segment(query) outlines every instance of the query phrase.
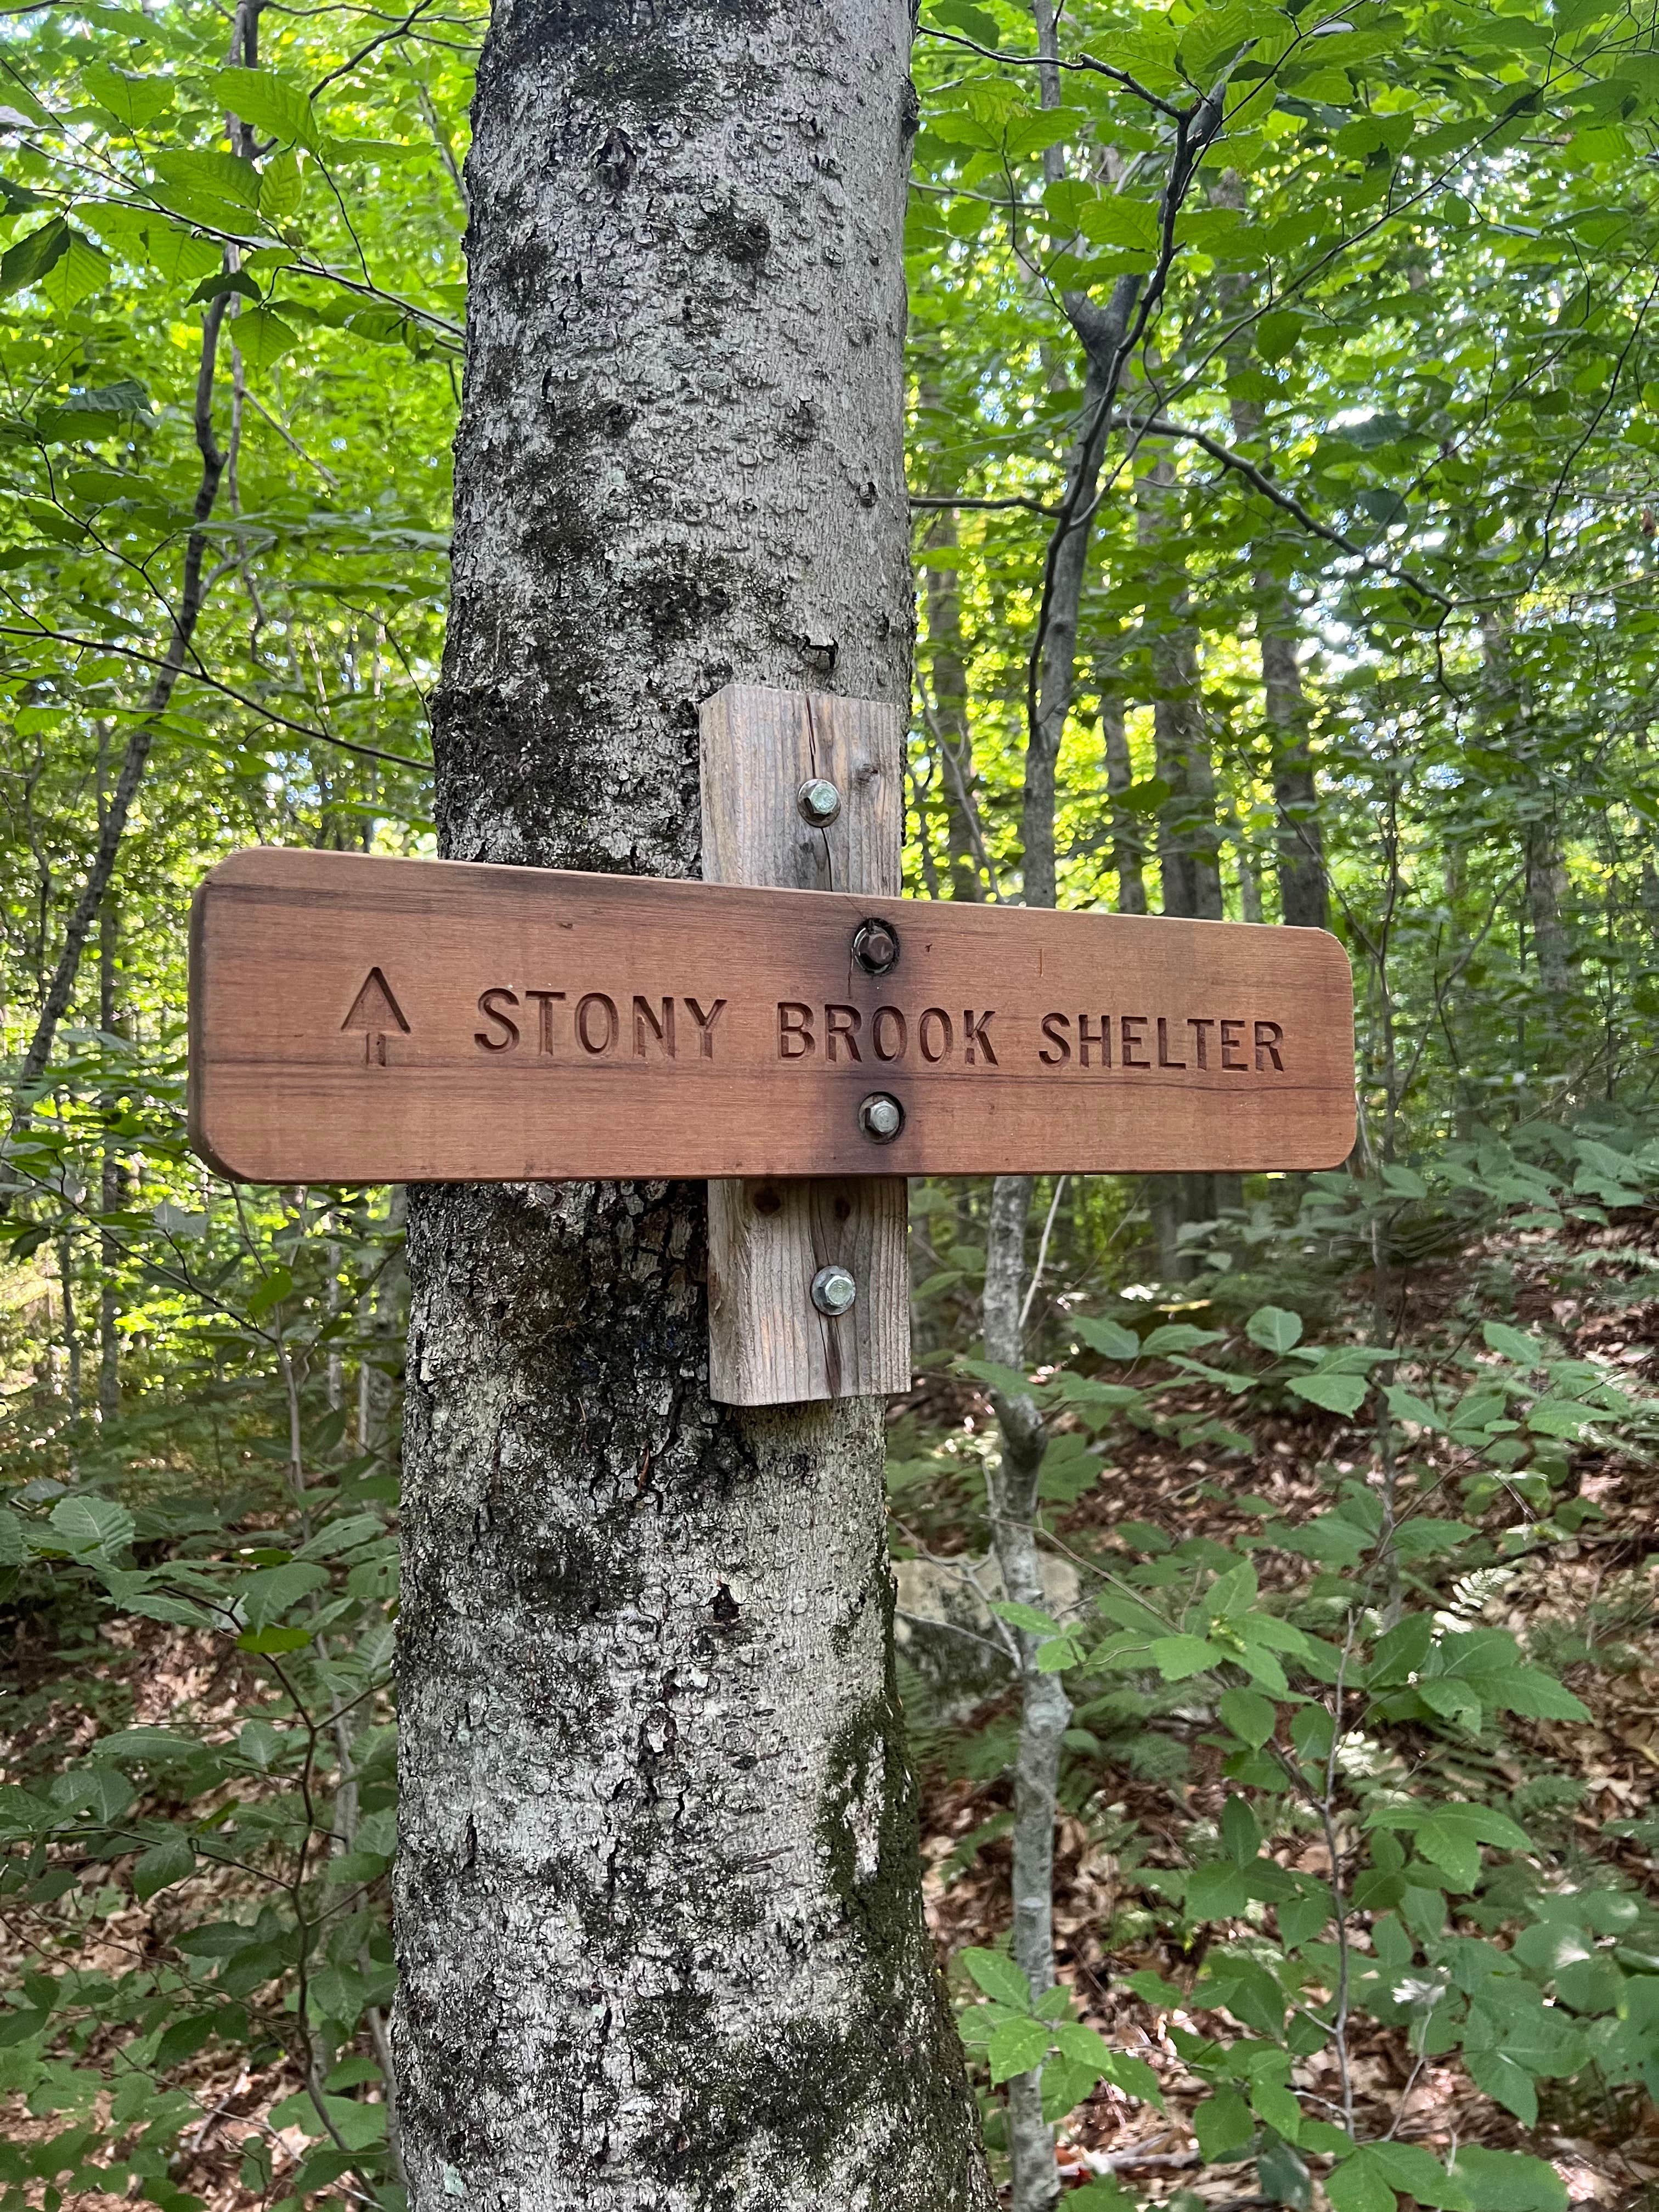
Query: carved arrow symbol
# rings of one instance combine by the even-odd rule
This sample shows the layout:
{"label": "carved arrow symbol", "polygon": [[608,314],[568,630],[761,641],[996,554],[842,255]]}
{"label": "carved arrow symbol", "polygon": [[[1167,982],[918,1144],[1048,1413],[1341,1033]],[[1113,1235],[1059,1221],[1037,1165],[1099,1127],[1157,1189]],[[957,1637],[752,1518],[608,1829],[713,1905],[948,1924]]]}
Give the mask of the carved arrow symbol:
{"label": "carved arrow symbol", "polygon": [[365,1031],[365,1064],[386,1065],[386,1033],[394,1029],[407,1036],[411,1029],[379,965],[371,967],[342,1025],[343,1030],[361,1028]]}

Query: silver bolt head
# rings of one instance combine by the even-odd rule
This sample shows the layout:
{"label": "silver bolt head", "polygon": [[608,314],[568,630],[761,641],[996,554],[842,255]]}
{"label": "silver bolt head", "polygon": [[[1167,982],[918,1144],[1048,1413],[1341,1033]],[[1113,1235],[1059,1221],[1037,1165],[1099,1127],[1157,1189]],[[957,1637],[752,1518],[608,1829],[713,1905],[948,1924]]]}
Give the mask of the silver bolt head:
{"label": "silver bolt head", "polygon": [[855,1279],[847,1269],[837,1265],[830,1265],[819,1269],[811,1281],[811,1295],[813,1304],[823,1314],[833,1317],[843,1315],[851,1310],[856,1300],[857,1288]]}
{"label": "silver bolt head", "polygon": [[825,828],[838,818],[842,811],[842,796],[836,786],[828,779],[812,778],[802,783],[798,792],[797,805],[802,818],[813,827]]}
{"label": "silver bolt head", "polygon": [[886,1143],[895,1139],[902,1129],[905,1115],[901,1103],[889,1093],[870,1094],[861,1101],[859,1109],[860,1125],[866,1135],[877,1142]]}

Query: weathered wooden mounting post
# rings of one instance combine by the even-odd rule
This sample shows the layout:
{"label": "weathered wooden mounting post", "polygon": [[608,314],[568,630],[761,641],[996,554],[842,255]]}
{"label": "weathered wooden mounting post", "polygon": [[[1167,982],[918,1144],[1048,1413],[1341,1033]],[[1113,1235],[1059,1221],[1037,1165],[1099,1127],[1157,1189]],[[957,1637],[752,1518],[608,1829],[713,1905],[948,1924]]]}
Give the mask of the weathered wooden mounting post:
{"label": "weathered wooden mounting post", "polygon": [[[771,1177],[709,1183],[708,1275],[711,1395],[724,1403],[760,1405],[902,1393],[910,1384],[907,1181],[900,1176],[790,1180]],[[702,874],[709,883],[898,896],[901,889],[903,718],[897,707],[871,701],[732,685],[707,702],[701,712]],[[823,1269],[844,1267],[856,1288],[853,1304],[842,1313],[820,1310],[811,1292]],[[833,785],[840,809],[827,823],[812,819],[800,795],[812,781]]]}

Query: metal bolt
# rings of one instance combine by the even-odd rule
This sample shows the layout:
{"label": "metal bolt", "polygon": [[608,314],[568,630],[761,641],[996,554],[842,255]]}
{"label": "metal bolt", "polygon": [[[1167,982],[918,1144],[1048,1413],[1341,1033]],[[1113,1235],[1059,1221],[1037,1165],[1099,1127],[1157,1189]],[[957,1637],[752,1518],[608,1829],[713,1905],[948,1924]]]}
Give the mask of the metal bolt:
{"label": "metal bolt", "polygon": [[841,1316],[851,1310],[856,1299],[857,1289],[855,1279],[847,1269],[836,1264],[822,1267],[813,1278],[811,1287],[811,1301],[818,1311],[830,1317]]}
{"label": "metal bolt", "polygon": [[875,1092],[867,1096],[861,1101],[858,1110],[860,1124],[865,1133],[874,1141],[883,1143],[891,1142],[902,1131],[905,1118],[903,1109],[899,1101],[890,1094]]}
{"label": "metal bolt", "polygon": [[842,797],[837,787],[827,779],[811,778],[801,784],[797,795],[798,810],[803,819],[814,828],[826,828],[838,818],[842,811]]}
{"label": "metal bolt", "polygon": [[893,925],[878,918],[864,921],[855,933],[851,945],[854,959],[868,975],[881,975],[889,973],[897,963],[901,951],[898,933]]}

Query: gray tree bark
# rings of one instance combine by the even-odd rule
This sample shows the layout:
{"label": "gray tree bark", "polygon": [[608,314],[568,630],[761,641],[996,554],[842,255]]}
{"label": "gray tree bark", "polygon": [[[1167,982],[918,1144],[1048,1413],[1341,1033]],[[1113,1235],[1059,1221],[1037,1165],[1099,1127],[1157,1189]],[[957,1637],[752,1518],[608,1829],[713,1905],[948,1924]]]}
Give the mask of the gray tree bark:
{"label": "gray tree bark", "polygon": [[1123,807],[1121,801],[1133,783],[1133,771],[1127,738],[1123,697],[1112,684],[1102,678],[1101,714],[1108,798],[1113,827],[1112,866],[1117,879],[1117,911],[1143,915],[1147,912],[1145,878],[1145,836],[1139,819]]}
{"label": "gray tree bark", "polygon": [[[1268,562],[1258,557],[1254,580],[1256,626],[1277,820],[1277,870],[1282,923],[1290,927],[1326,927],[1328,923],[1328,887],[1310,732],[1310,715],[1297,653],[1299,630],[1289,593]],[[1246,449],[1261,437],[1265,411],[1259,402],[1234,394],[1229,400],[1237,440]],[[1215,204],[1243,211],[1247,204],[1244,182],[1237,171],[1227,170],[1217,179],[1211,196]],[[1218,283],[1225,313],[1235,316],[1246,302],[1248,279],[1224,275]],[[1252,349],[1247,329],[1228,355],[1230,371],[1248,367]]]}
{"label": "gray tree bark", "polygon": [[[738,1413],[708,1401],[701,1184],[430,1188],[412,1193],[401,1703],[399,2117],[414,2211],[797,2212],[991,2212],[973,2106],[921,1912],[915,1808],[891,1666],[879,1406],[863,1402]],[[480,68],[468,178],[472,288],[457,476],[453,608],[434,720],[441,844],[453,857],[685,877],[698,866],[697,703],[733,678],[908,702],[910,599],[902,452],[902,222],[912,100],[903,0],[660,0],[651,9],[583,0],[499,0]]]}
{"label": "gray tree bark", "polygon": [[[1019,1735],[1014,1765],[1014,1820],[1012,1838],[1012,1954],[1036,1999],[1054,1982],[1052,1899],[1054,1841],[1060,1761],[1073,1710],[1060,1674],[1039,1672],[1035,1659],[1039,1638],[1017,1630],[1021,1697]],[[1003,1448],[988,1478],[993,1542],[1006,1597],[1041,1610],[1046,1603],[1037,1534],[1039,1472],[1046,1442],[1040,1412],[1029,1395],[994,1397]],[[1004,1175],[994,1182],[984,1293],[985,1345],[989,1358],[1018,1370],[1024,1364],[1022,1316],[1026,1275],[1024,1255],[1033,1179]],[[1042,2119],[1040,2070],[1008,2081],[1008,2130],[1014,2212],[1047,2212],[1060,2197],[1053,2130]]]}
{"label": "gray tree bark", "polygon": [[1140,544],[1162,572],[1157,607],[1149,606],[1146,618],[1152,678],[1157,773],[1170,793],[1160,808],[1157,838],[1164,914],[1218,921],[1223,915],[1214,772],[1201,698],[1196,632],[1174,514],[1175,471],[1168,456],[1161,453],[1138,478],[1138,532]]}
{"label": "gray tree bark", "polygon": [[[971,902],[984,897],[980,857],[980,842],[973,798],[974,759],[958,579],[955,568],[924,568],[924,594],[931,663],[933,732],[940,754],[941,799],[945,824],[949,896]],[[949,509],[941,511],[927,535],[929,547],[952,550],[957,545],[955,516]]]}
{"label": "gray tree bark", "polygon": [[[1217,921],[1224,915],[1215,776],[1201,696],[1197,639],[1175,514],[1176,474],[1168,454],[1160,454],[1137,475],[1137,539],[1152,561],[1152,592],[1145,617],[1153,696],[1156,773],[1170,793],[1159,807],[1156,835],[1163,913]],[[1182,1246],[1180,1231],[1188,1223],[1215,1218],[1218,1204],[1215,1177],[1203,1173],[1146,1177],[1149,1211],[1160,1278],[1166,1282],[1183,1281],[1193,1274],[1193,1256]]]}

